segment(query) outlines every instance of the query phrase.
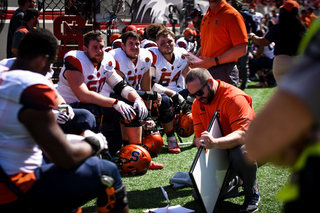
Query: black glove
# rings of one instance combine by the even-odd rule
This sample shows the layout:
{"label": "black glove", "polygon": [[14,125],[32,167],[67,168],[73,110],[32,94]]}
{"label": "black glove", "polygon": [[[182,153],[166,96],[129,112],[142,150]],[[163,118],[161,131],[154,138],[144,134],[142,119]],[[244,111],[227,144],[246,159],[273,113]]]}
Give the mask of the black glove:
{"label": "black glove", "polygon": [[184,98],[183,97],[183,96],[178,93],[177,93],[171,97],[172,101],[175,103],[179,104],[182,110],[186,110],[191,108],[190,104],[188,104]]}

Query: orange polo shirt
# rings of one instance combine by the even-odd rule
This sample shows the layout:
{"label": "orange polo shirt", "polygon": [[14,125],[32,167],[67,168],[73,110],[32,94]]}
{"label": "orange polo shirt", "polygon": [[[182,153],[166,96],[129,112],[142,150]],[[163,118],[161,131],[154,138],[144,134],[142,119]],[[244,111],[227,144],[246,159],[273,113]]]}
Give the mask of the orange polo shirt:
{"label": "orange polo shirt", "polygon": [[214,113],[217,112],[223,135],[227,135],[237,130],[247,130],[251,121],[254,119],[255,115],[252,105],[252,100],[250,96],[249,96],[241,90],[229,84],[219,80],[216,80],[219,82],[219,86],[215,96],[211,103],[206,105],[202,103],[195,99],[192,106],[192,113],[194,125],[194,130],[196,138],[199,138],[202,132],[207,130],[207,128]]}
{"label": "orange polo shirt", "polygon": [[206,56],[212,58],[217,57],[223,54],[234,46],[244,43],[248,43],[247,33],[243,17],[237,10],[230,5],[224,0],[212,11],[209,7],[207,12],[202,19],[200,31],[201,31],[201,56]]}

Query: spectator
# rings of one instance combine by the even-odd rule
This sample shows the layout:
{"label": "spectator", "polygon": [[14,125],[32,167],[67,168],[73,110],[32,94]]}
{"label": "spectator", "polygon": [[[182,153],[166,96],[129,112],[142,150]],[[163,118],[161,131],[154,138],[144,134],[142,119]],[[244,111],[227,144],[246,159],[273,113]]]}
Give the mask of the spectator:
{"label": "spectator", "polygon": [[38,25],[39,19],[39,13],[36,9],[30,8],[28,8],[25,13],[24,17],[22,19],[22,26],[19,27],[14,34],[13,39],[12,50],[11,50],[14,55],[15,56],[16,56],[18,51],[18,47],[22,38],[32,29]]}
{"label": "spectator", "polygon": [[257,24],[257,30],[260,30],[261,28],[261,22],[263,18],[263,14],[257,11],[257,7],[255,3],[251,3],[249,6],[249,13],[252,14],[254,19]]}
{"label": "spectator", "polygon": [[306,36],[303,42],[308,44],[304,54],[300,59],[297,65],[292,68],[283,79],[276,92],[271,99],[259,113],[256,118],[251,124],[246,136],[246,144],[249,159],[255,159],[261,162],[270,161],[278,165],[290,165],[293,173],[291,179],[287,185],[278,196],[282,198],[285,203],[284,212],[311,212],[318,207],[319,194],[318,196],[319,186],[318,187],[319,174],[319,138],[320,116],[319,111],[320,105],[318,93],[320,89],[319,78],[320,80],[319,63],[319,44],[318,40],[320,36],[319,25],[320,22],[317,21],[313,32],[308,33],[309,37]]}
{"label": "spectator", "polygon": [[[197,147],[202,146],[207,149],[228,149],[230,162],[232,168],[243,181],[245,200],[243,204],[240,208],[240,212],[252,212],[257,210],[260,198],[256,176],[257,168],[257,163],[247,164],[245,158],[246,152],[244,148],[244,139],[245,133],[248,128],[251,121],[256,116],[252,107],[252,101],[250,97],[241,90],[222,81],[213,79],[208,70],[201,68],[191,69],[186,78],[186,83],[190,94],[196,98],[192,107],[192,114]],[[215,112],[219,112],[217,116],[219,119],[221,130],[225,135],[218,138],[213,138],[206,130],[212,117]]]}
{"label": "spectator", "polygon": [[302,11],[301,9],[301,16],[300,17],[303,22],[304,22],[308,29],[310,25],[310,21],[311,22],[307,14],[307,10],[303,9]]}
{"label": "spectator", "polygon": [[21,25],[22,24],[21,21],[24,15],[25,11],[29,8],[35,8],[36,4],[36,0],[18,0],[18,4],[19,6],[17,10],[12,14],[9,25],[8,29],[7,40],[7,58],[11,58],[15,56],[13,54],[11,51],[12,47],[13,39],[14,34],[16,31]]}
{"label": "spectator", "polygon": [[192,10],[187,18],[187,20],[191,20],[198,34],[199,32],[200,34],[200,27],[203,16],[202,11],[200,9],[196,8]]}
{"label": "spectator", "polygon": [[238,58],[244,56],[247,52],[247,46],[248,42],[245,24],[243,18],[239,12],[224,0],[220,0],[216,1],[209,1],[209,7],[207,12],[202,19],[201,30],[201,43],[200,54],[202,61],[200,62],[190,64],[190,68],[202,67],[208,69],[214,79],[219,79],[238,87],[239,79],[239,74],[236,63]]}
{"label": "spectator", "polygon": [[307,11],[307,15],[310,20],[310,22],[311,22],[317,18],[317,16],[312,12],[314,12],[314,8],[312,7],[308,7]]}
{"label": "spectator", "polygon": [[[253,77],[256,73],[259,77],[259,83],[252,86],[256,87],[260,87],[267,86],[268,84],[265,78],[265,76],[264,69],[271,70],[273,65],[274,51],[274,47],[272,42],[271,44],[270,44],[266,46],[257,46],[256,54],[254,59],[250,61],[249,67],[251,75]],[[262,31],[258,30],[255,34],[259,37],[263,37],[264,35]]]}
{"label": "spectator", "polygon": [[[248,13],[243,11],[241,2],[237,0],[233,0],[231,4],[234,8],[238,10],[243,17],[245,21],[245,23],[246,29],[248,34],[252,32],[255,33],[257,28],[257,25],[255,21],[254,20],[252,15]],[[250,43],[249,41],[246,55],[243,56],[239,58],[238,63],[239,69],[240,67],[241,84],[240,89],[244,90],[247,86],[248,65],[248,56],[250,52],[252,46],[252,42]]]}
{"label": "spectator", "polygon": [[178,39],[177,39],[176,43],[176,47],[180,47],[186,49],[187,51],[192,53],[195,54],[197,49],[197,44],[195,40],[194,39],[194,30],[187,28],[184,33],[184,36]]}
{"label": "spectator", "polygon": [[277,14],[277,12],[275,8],[274,7],[271,11],[271,18],[274,22],[275,24],[279,23],[279,14]]}
{"label": "spectator", "polygon": [[292,65],[294,61],[297,57],[298,46],[303,35],[306,33],[307,29],[305,25],[301,20],[299,16],[299,4],[295,1],[286,1],[284,5],[280,7],[279,23],[275,25],[270,29],[264,37],[257,37],[253,32],[249,36],[254,42],[260,46],[267,46],[273,42],[275,43],[273,68],[273,72],[277,85],[280,82],[283,75]]}
{"label": "spectator", "polygon": [[[117,166],[110,161],[102,160],[95,156],[102,150],[107,148],[107,142],[101,134],[96,134],[90,131],[84,132],[84,137],[72,135],[65,136],[55,121],[52,109],[54,102],[54,94],[51,83],[44,77],[57,56],[58,44],[54,36],[47,30],[38,29],[30,32],[23,38],[19,47],[18,56],[10,71],[0,73],[2,81],[0,88],[0,96],[1,110],[0,139],[1,143],[0,150],[1,154],[0,163],[1,176],[4,180],[0,186],[0,212],[7,212],[62,212],[71,212],[76,210],[90,200],[97,197],[97,208],[102,212],[109,211],[110,203],[109,196],[116,196],[116,201],[112,205],[112,211],[128,212],[128,208],[125,187],[122,182]],[[42,152],[46,153],[53,163],[47,164],[42,164]],[[102,181],[104,177],[113,180],[108,182]],[[50,193],[43,193],[44,189]],[[7,91],[11,91],[9,97]],[[108,194],[109,190],[113,193]]]}

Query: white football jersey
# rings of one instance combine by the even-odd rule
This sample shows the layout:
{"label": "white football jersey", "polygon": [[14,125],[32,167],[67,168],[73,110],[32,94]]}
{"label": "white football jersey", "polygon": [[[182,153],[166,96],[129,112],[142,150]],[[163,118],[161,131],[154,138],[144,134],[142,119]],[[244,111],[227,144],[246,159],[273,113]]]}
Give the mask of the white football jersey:
{"label": "white football jersey", "polygon": [[136,64],[135,64],[129,59],[124,51],[120,48],[119,49],[113,50],[109,52],[114,58],[116,62],[116,68],[120,70],[125,76],[125,80],[130,83],[130,85],[134,87],[135,89],[139,89],[139,86],[141,82],[141,80],[144,74],[148,71],[152,64],[152,56],[151,52],[145,49],[141,48],[137,60]]}
{"label": "white football jersey", "polygon": [[185,49],[177,47],[174,48],[174,56],[175,58],[172,64],[166,60],[158,49],[159,48],[153,47],[153,48],[149,48],[153,56],[153,64],[156,68],[155,73],[151,74],[156,78],[156,83],[158,83],[165,87],[178,92],[180,90],[185,88],[184,82],[184,78],[181,74],[187,65],[188,67],[187,58],[183,55],[188,53]]}
{"label": "white football jersey", "polygon": [[9,175],[16,174],[21,172],[30,173],[42,164],[42,151],[35,142],[27,128],[23,125],[19,119],[19,112],[26,106],[33,109],[49,110],[53,107],[55,95],[54,95],[52,83],[39,73],[23,70],[14,70],[9,72],[0,72],[0,124],[0,163],[4,170]]}
{"label": "white football jersey", "polygon": [[141,48],[144,48],[157,47],[157,43],[151,40],[145,39],[141,42]]}
{"label": "white football jersey", "polygon": [[66,62],[72,66],[77,70],[78,70],[82,73],[84,77],[84,81],[90,91],[94,91],[98,93],[101,91],[103,86],[108,78],[115,72],[114,67],[115,69],[115,62],[113,57],[108,53],[104,51],[104,58],[98,68],[94,66],[90,60],[83,51],[76,50],[67,52],[65,55],[64,58],[64,64],[59,75],[59,80],[57,90],[64,99],[68,104],[80,101],[73,92],[69,86],[68,82],[64,75],[66,68]]}
{"label": "white football jersey", "polygon": [[179,37],[181,38],[177,39],[175,47],[180,47],[186,49],[188,52],[195,53],[197,48],[197,43],[196,41],[192,42],[187,41],[184,37]]}

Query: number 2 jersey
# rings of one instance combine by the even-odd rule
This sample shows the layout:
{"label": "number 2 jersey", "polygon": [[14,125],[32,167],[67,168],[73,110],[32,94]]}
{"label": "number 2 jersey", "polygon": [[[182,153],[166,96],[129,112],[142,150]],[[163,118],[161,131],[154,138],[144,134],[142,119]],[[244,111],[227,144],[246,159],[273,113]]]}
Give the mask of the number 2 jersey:
{"label": "number 2 jersey", "polygon": [[187,58],[183,55],[188,53],[185,49],[177,47],[174,48],[174,59],[172,63],[171,63],[164,58],[162,54],[158,49],[157,47],[152,47],[147,50],[151,51],[153,58],[153,64],[156,68],[154,73],[151,74],[155,77],[156,83],[161,84],[161,85],[177,92],[180,90],[185,88],[184,82],[184,78],[182,75],[182,73],[185,68],[188,64],[187,63]]}
{"label": "number 2 jersey", "polygon": [[[95,67],[87,56],[83,51],[73,50],[65,54],[64,59],[64,64],[59,75],[59,80],[57,90],[59,93],[65,100],[68,104],[76,102],[79,102],[79,100],[74,93],[70,87],[67,80],[64,75],[65,70],[75,70],[79,71],[83,74],[84,78],[84,82],[87,86],[88,90],[93,91],[100,93],[106,81],[108,83],[108,79],[113,75],[117,75],[114,69],[115,65],[114,58],[109,54],[105,52],[104,54],[104,58],[101,63],[99,67]],[[112,85],[114,85],[119,82],[113,82]],[[109,87],[111,91],[110,92],[114,91]],[[116,78],[117,80],[120,78]]]}

